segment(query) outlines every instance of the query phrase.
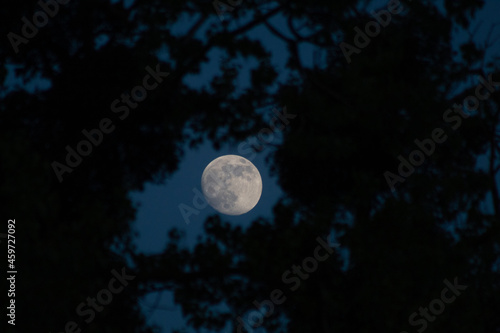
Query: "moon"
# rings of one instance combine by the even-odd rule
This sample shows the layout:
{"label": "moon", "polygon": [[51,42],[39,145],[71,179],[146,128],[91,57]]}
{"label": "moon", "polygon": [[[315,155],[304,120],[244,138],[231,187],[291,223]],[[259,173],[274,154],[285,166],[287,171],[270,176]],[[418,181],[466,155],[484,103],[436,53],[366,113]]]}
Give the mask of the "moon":
{"label": "moon", "polygon": [[249,160],[237,155],[224,155],[215,159],[207,165],[202,174],[201,183],[203,193],[208,203],[216,210],[221,213],[229,215],[241,215],[246,213],[253,209],[260,199],[262,191],[262,181],[261,176],[258,170]]}

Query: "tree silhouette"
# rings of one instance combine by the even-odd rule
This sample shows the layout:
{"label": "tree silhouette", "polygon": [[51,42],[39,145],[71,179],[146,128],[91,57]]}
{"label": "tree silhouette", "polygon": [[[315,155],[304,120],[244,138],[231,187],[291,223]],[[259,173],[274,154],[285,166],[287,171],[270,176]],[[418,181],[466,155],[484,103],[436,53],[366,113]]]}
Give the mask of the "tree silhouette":
{"label": "tree silhouette", "polygon": [[[470,114],[453,106],[477,94],[478,75],[493,82],[500,81],[498,63],[485,60],[494,40],[493,33],[484,45],[471,38],[456,49],[452,37],[453,29],[467,29],[483,1],[445,1],[442,9],[430,1],[391,1],[405,9],[395,15],[361,48],[354,42],[374,16],[364,9],[371,1],[239,2],[221,20],[211,1],[173,1],[139,0],[131,2],[90,1],[65,3],[48,1],[52,15],[40,27],[28,28],[42,7],[38,1],[9,2],[0,13],[0,31],[4,38],[0,50],[2,87],[0,95],[1,211],[16,218],[18,239],[16,258],[23,272],[17,276],[17,330],[10,326],[7,332],[66,331],[67,322],[74,321],[83,332],[155,332],[146,323],[136,299],[152,291],[171,290],[191,328],[221,330],[229,323],[236,333],[251,311],[267,300],[287,298],[264,315],[259,326],[270,332],[423,332],[499,332],[499,244],[500,201],[498,192],[500,95],[496,84],[483,84],[482,92],[490,95]],[[132,245],[135,208],[127,193],[143,189],[145,182],[161,182],[177,169],[187,146],[194,147],[209,139],[215,147],[238,143],[267,125],[257,108],[287,104],[289,112],[299,115],[283,130],[283,139],[267,160],[285,194],[275,208],[271,219],[259,218],[246,230],[223,221],[218,215],[205,221],[205,235],[192,250],[180,247],[182,233],[172,229],[164,253],[144,256]],[[122,266],[135,277],[90,323],[75,315],[75,307],[105,287]],[[443,294],[444,282],[456,279],[467,288],[435,318],[412,324],[408,317]],[[258,27],[284,41],[288,52],[286,81],[280,81],[265,42],[249,36]],[[333,233],[340,246],[333,249],[315,269],[290,282],[283,274],[313,255],[320,241]],[[201,88],[191,87],[186,78],[199,73],[215,49],[224,54],[216,75]],[[426,160],[403,178],[398,170],[401,156],[406,159],[418,148]],[[242,61],[258,63],[250,72],[251,87],[239,91],[235,83],[243,71]],[[92,143],[89,156],[67,158],[83,139]],[[143,100],[138,88],[154,82],[152,71],[166,73]],[[302,57],[304,44],[323,54],[308,66]],[[441,128],[447,139],[429,149],[435,128]],[[357,46],[348,63],[341,42]],[[41,79],[47,80],[47,88],[24,89]],[[54,160],[72,170],[57,175]],[[385,175],[388,171],[400,179],[391,186]],[[427,142],[428,154],[414,141]],[[132,94],[142,100],[136,104],[126,97]],[[14,84],[9,72],[25,84]],[[388,9],[389,4],[377,8],[377,13]],[[271,293],[278,288],[283,296]],[[176,33],[180,24],[185,32]]]}

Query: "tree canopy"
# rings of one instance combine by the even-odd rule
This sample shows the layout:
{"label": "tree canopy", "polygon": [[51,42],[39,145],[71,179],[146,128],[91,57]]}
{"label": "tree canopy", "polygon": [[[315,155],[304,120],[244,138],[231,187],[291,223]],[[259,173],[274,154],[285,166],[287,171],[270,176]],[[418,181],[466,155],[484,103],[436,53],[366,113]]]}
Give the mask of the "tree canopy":
{"label": "tree canopy", "polygon": [[[161,290],[173,291],[190,328],[223,331],[228,324],[232,331],[300,332],[500,332],[500,198],[499,194],[500,148],[500,64],[494,50],[496,30],[479,37],[471,23],[486,3],[481,0],[412,1],[394,0],[384,3],[357,0],[292,2],[288,1],[102,1],[31,0],[5,3],[0,14],[0,64],[0,205],[3,219],[16,218],[18,240],[16,258],[23,270],[16,280],[17,327],[8,325],[8,332],[154,332],[158,329],[147,325],[137,300],[145,294]],[[267,126],[265,117],[258,109],[284,105],[297,117],[283,129],[283,140],[269,153],[268,164],[284,193],[270,217],[258,218],[246,230],[215,214],[204,222],[205,234],[192,250],[181,246],[182,232],[172,229],[163,254],[142,255],[132,244],[136,208],[128,197],[131,191],[143,189],[146,182],[163,182],[177,170],[186,150],[209,140],[215,148],[237,144]],[[135,277],[96,318],[75,316],[75,308],[102,289],[123,269]],[[270,35],[286,44],[285,79],[281,79],[271,50],[264,40]],[[196,87],[188,82],[212,62],[214,51],[222,54],[210,79]],[[249,69],[249,88],[239,89],[237,81]],[[453,36],[458,31],[470,32],[470,39],[459,43]],[[307,257],[317,258],[314,270],[304,262]],[[314,51],[312,61],[305,60],[304,49]],[[248,315],[260,306],[267,303],[250,321]],[[258,29],[265,29],[267,35],[251,35]],[[66,328],[72,320],[78,328]]]}

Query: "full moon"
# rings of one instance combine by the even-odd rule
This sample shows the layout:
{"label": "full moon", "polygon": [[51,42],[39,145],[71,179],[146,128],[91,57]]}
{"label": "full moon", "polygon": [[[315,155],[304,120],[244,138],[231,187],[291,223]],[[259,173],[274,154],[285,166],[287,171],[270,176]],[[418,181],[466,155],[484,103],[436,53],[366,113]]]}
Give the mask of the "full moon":
{"label": "full moon", "polygon": [[253,209],[258,202],[262,192],[262,181],[261,176],[257,168],[248,160],[240,156],[234,155],[224,155],[215,159],[207,165],[202,175],[201,184],[203,193],[208,203],[216,210],[221,213],[229,215],[241,215]]}

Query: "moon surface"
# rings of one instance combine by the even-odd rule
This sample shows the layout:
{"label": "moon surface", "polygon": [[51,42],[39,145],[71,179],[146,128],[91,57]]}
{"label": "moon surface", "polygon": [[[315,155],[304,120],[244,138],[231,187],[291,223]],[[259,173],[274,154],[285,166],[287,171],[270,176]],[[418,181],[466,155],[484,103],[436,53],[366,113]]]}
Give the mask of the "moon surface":
{"label": "moon surface", "polygon": [[257,168],[248,160],[240,156],[234,155],[224,155],[215,159],[207,165],[202,175],[201,184],[203,193],[208,203],[216,210],[221,213],[229,215],[241,215],[253,209],[260,199],[262,191],[262,181],[261,176]]}

